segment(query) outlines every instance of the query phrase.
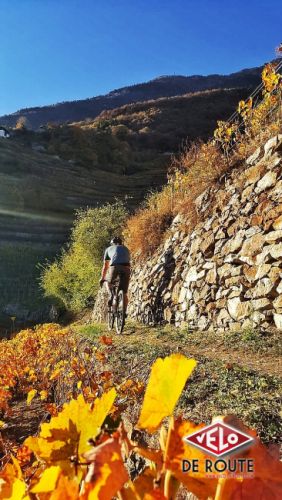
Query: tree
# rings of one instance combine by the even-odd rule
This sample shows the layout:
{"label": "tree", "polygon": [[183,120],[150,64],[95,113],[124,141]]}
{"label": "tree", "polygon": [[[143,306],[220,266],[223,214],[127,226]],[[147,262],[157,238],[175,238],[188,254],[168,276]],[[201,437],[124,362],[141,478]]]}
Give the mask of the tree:
{"label": "tree", "polygon": [[20,130],[24,131],[28,129],[30,126],[30,125],[26,117],[21,115],[17,121],[16,126],[16,130]]}
{"label": "tree", "polygon": [[115,235],[121,234],[127,216],[127,212],[124,203],[119,200],[112,204],[109,203],[101,207],[85,209],[77,212],[68,248],[63,250],[58,258],[52,263],[46,265],[43,269],[41,276],[41,284],[46,296],[53,297],[62,305],[67,309],[74,312],[78,312],[95,300],[98,288],[103,255],[106,246],[108,246],[111,238]]}

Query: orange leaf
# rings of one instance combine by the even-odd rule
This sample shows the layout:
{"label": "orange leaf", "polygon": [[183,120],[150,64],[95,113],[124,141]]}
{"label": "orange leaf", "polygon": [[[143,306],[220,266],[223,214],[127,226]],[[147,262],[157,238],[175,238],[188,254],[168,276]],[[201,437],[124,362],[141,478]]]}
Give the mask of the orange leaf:
{"label": "orange leaf", "polygon": [[142,475],[138,476],[136,480],[127,484],[127,487],[124,487],[121,491],[121,495],[123,500],[143,500],[146,498],[147,500],[156,499],[161,500],[165,500],[165,498],[161,492],[159,488],[155,489],[154,481],[156,480],[156,476],[153,471],[147,468],[143,471]]}
{"label": "orange leaf", "polygon": [[76,481],[68,479],[66,476],[61,475],[57,484],[56,488],[52,493],[50,497],[50,500],[77,500],[79,497],[79,487]]}
{"label": "orange leaf", "polygon": [[[187,487],[187,489],[200,498],[206,498],[215,494],[217,481],[218,480],[206,478],[204,467],[204,462],[206,455],[198,449],[190,445],[185,441],[183,441],[183,437],[199,430],[205,426],[205,424],[198,425],[198,426],[188,421],[183,421],[179,418],[173,423],[166,452],[165,468],[171,471],[176,478]],[[182,461],[185,459],[189,460],[198,459],[199,463],[199,472],[192,472],[186,473],[182,472]]]}
{"label": "orange leaf", "polygon": [[101,336],[99,340],[101,340],[99,341],[105,345],[111,345],[113,344],[113,340],[112,337],[109,337],[105,335]]}
{"label": "orange leaf", "polygon": [[116,432],[114,437],[108,439],[100,445],[96,447],[84,454],[85,459],[90,462],[89,470],[85,479],[86,485],[86,498],[89,500],[111,500],[129,479],[128,474],[125,468],[121,454],[120,436],[118,432]]}

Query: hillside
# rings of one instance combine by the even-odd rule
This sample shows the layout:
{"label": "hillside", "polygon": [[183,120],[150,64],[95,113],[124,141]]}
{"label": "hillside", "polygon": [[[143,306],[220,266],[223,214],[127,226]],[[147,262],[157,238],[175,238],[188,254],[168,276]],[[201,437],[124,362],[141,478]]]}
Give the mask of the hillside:
{"label": "hillside", "polygon": [[108,94],[81,100],[69,102],[65,102],[47,106],[22,109],[12,114],[0,117],[0,124],[5,126],[14,127],[21,116],[26,117],[30,126],[35,129],[49,122],[60,124],[70,121],[79,121],[97,117],[102,111],[119,107],[126,104],[164,97],[168,97],[207,90],[229,88],[255,88],[259,82],[262,68],[258,67],[256,68],[247,69],[228,75],[214,75],[202,76],[198,75],[188,76],[166,76],[154,79],[148,82],[114,90]]}
{"label": "hillside", "polygon": [[[34,319],[34,308],[46,308],[37,284],[39,272],[36,264],[54,256],[67,239],[75,210],[82,207],[99,205],[118,197],[128,197],[128,205],[132,210],[142,201],[148,189],[159,188],[166,180],[166,172],[171,160],[171,154],[177,152],[182,141],[208,137],[212,132],[218,118],[225,118],[230,115],[239,99],[246,96],[246,89],[233,89],[205,92],[129,105],[104,113],[94,120],[56,127],[49,127],[40,133],[24,130],[14,131],[11,139],[2,139],[0,143],[0,196],[1,266],[2,272],[0,308],[10,324],[9,316]],[[23,266],[19,260],[23,256]]]}

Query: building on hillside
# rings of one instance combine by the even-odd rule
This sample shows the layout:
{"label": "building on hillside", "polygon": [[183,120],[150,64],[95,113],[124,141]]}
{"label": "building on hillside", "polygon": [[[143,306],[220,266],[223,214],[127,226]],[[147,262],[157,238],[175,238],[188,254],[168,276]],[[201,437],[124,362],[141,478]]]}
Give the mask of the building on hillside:
{"label": "building on hillside", "polygon": [[10,132],[5,128],[1,126],[0,127],[0,137],[3,138],[9,138],[10,136]]}

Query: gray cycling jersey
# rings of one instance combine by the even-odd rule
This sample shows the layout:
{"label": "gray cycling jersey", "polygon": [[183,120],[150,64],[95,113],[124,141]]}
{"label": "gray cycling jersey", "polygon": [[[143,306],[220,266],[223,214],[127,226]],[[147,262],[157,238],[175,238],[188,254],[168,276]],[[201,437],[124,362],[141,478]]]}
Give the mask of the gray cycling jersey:
{"label": "gray cycling jersey", "polygon": [[106,249],[104,257],[104,260],[110,261],[110,265],[112,266],[117,265],[129,265],[130,263],[130,253],[127,247],[123,245],[112,245]]}

